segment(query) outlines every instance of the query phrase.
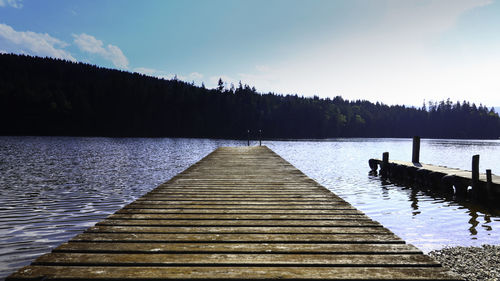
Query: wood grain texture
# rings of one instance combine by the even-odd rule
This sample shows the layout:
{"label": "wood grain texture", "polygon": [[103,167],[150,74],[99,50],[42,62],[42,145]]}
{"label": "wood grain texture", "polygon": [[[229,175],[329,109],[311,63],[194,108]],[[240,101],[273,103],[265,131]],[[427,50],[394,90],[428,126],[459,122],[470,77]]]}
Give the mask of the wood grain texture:
{"label": "wood grain texture", "polygon": [[225,147],[218,149],[176,176],[77,236],[8,277],[7,280],[254,280],[288,279],[297,280],[461,280],[457,276],[444,269],[436,262],[413,246],[407,244],[393,233],[311,179],[266,147]]}

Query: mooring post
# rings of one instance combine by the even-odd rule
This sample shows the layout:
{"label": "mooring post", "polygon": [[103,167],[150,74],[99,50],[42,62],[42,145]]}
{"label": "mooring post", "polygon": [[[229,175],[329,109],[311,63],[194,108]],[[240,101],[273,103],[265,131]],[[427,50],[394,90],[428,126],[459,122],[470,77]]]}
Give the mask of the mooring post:
{"label": "mooring post", "polygon": [[263,130],[259,129],[259,146],[261,146],[262,138],[262,131]]}
{"label": "mooring post", "polygon": [[389,165],[389,152],[384,152],[382,156],[382,166],[380,170],[381,177],[382,176],[386,178]]}
{"label": "mooring post", "polygon": [[479,184],[479,155],[473,155],[472,160],[472,188],[473,192],[477,192],[479,187],[478,188]]}
{"label": "mooring post", "polygon": [[251,145],[250,144],[250,130],[247,130],[247,146]]}
{"label": "mooring post", "polygon": [[420,145],[420,137],[418,136],[414,136],[413,139],[412,160],[412,162],[415,163],[419,163]]}
{"label": "mooring post", "polygon": [[492,176],[491,169],[487,169],[486,172],[486,193],[489,200],[491,197],[491,192],[492,180]]}

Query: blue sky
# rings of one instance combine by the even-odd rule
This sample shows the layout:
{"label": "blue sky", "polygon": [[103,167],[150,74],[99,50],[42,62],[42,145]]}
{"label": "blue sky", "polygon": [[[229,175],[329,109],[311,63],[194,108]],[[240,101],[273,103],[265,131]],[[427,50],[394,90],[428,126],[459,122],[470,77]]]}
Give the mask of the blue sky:
{"label": "blue sky", "polygon": [[66,0],[0,0],[0,52],[54,57],[83,62],[166,78],[176,75],[181,79],[213,87],[220,76],[230,85],[239,81],[256,87],[258,91],[326,97],[340,95],[348,99],[364,99],[392,104],[421,105],[424,100],[467,100],[492,106],[500,105],[500,4],[493,0],[355,1],[283,0],[249,1],[228,0],[138,1],[118,0],[114,1]]}

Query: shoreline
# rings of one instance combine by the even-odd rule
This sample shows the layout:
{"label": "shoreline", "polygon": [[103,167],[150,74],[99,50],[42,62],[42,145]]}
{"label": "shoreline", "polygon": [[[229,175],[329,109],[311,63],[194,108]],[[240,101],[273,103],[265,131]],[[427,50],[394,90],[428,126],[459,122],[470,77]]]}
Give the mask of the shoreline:
{"label": "shoreline", "polygon": [[486,244],[479,247],[472,246],[466,247],[461,246],[449,247],[445,247],[439,250],[435,250],[428,253],[428,255],[432,257],[442,264],[445,267],[456,273],[466,280],[469,281],[495,281],[500,280],[500,245],[492,245]]}

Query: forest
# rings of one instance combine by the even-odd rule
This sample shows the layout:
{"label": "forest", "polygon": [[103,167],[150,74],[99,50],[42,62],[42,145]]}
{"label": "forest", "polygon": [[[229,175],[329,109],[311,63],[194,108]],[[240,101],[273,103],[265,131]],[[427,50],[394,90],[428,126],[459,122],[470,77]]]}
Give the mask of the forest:
{"label": "forest", "polygon": [[252,138],[257,138],[259,129],[265,139],[289,139],[351,137],[410,137],[417,135],[426,138],[498,139],[500,135],[500,118],[493,108],[472,104],[466,101],[445,101],[424,103],[420,108],[369,102],[364,100],[348,100],[338,96],[331,98],[307,97],[272,93],[260,93],[252,86],[240,84],[235,87],[227,87],[221,79],[217,88],[211,89],[176,79],[167,80],[134,73],[56,59],[9,54],[0,54],[0,135],[53,135],[127,137],[192,137],[245,139],[249,129]]}

